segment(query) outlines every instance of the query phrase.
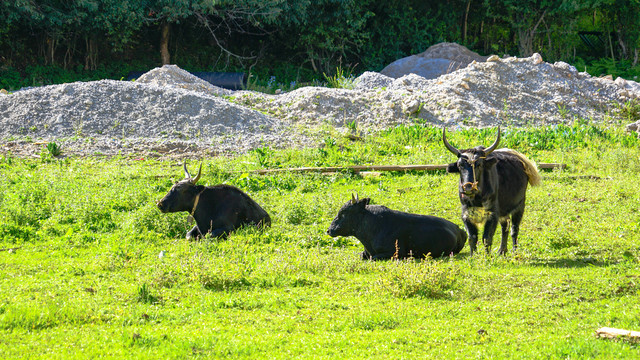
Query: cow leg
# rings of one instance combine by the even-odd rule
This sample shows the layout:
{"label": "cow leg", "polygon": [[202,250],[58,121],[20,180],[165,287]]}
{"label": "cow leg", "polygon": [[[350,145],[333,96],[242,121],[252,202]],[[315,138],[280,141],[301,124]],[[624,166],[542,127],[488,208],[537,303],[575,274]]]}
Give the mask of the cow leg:
{"label": "cow leg", "polygon": [[468,235],[469,244],[470,248],[470,254],[471,256],[476,252],[477,248],[478,233],[478,229],[476,225],[470,221],[464,221],[464,225]]}
{"label": "cow leg", "polygon": [[511,237],[513,243],[513,247],[514,253],[517,249],[517,240],[519,233],[519,228],[523,217],[524,209],[521,210],[516,212],[512,215]]}
{"label": "cow leg", "polygon": [[234,230],[232,226],[222,226],[224,227],[220,227],[213,229],[209,232],[210,236],[215,238],[218,237],[225,239],[227,238],[228,234]]}
{"label": "cow leg", "polygon": [[187,232],[186,237],[187,240],[197,240],[200,235],[201,235],[197,226],[194,226],[191,230]]}
{"label": "cow leg", "polygon": [[365,250],[371,255],[373,260],[392,259],[396,253],[396,247],[398,251],[398,258],[401,259],[406,256],[405,247],[403,241],[393,240],[391,239],[397,239],[396,234],[390,234],[380,233],[373,238],[365,247]]}
{"label": "cow leg", "polygon": [[378,253],[370,258],[373,260],[387,260],[392,258],[395,252],[393,253],[388,252],[386,253]]}
{"label": "cow leg", "polygon": [[486,252],[490,254],[493,238],[497,227],[498,221],[497,217],[494,212],[486,221],[484,226],[483,239],[483,244],[484,242]]}
{"label": "cow leg", "polygon": [[508,248],[507,243],[508,239],[509,223],[509,217],[505,217],[500,219],[500,223],[502,232],[501,237],[501,245],[499,250],[499,254],[503,255],[507,253]]}
{"label": "cow leg", "polygon": [[211,237],[215,238],[220,237],[226,240],[227,234],[234,230],[233,224],[218,219],[216,220],[211,220],[198,225],[198,228],[203,235],[207,234]]}

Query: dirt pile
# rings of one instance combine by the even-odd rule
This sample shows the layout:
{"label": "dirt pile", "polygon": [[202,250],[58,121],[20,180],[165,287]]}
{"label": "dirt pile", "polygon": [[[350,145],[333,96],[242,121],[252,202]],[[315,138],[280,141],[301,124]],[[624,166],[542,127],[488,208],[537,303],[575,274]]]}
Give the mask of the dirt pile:
{"label": "dirt pile", "polygon": [[393,124],[410,122],[416,119],[439,125],[456,126],[494,126],[499,124],[507,126],[540,125],[570,122],[577,117],[601,122],[608,116],[607,111],[616,105],[640,96],[640,90],[633,81],[624,81],[625,88],[610,79],[593,77],[584,72],[579,72],[571,65],[561,62],[550,64],[542,61],[541,55],[536,54],[528,58],[512,58],[501,59],[495,56],[482,63],[474,62],[465,68],[432,80],[412,74],[395,79],[377,73],[367,72],[357,78],[355,90],[331,89],[312,87],[302,88],[280,96],[246,93],[236,98],[239,103],[258,108],[289,122],[315,123],[319,121],[339,126],[354,121],[366,127],[385,127]]}
{"label": "dirt pile", "polygon": [[595,78],[565,63],[546,64],[537,53],[528,58],[499,58],[493,55],[485,62],[473,62],[463,69],[430,80],[411,73],[397,79],[367,71],[356,79],[354,89],[336,89],[317,87],[306,87],[276,96],[248,91],[229,91],[215,87],[174,66],[165,66],[146,73],[136,82],[107,80],[47,86],[0,95],[0,151],[20,154],[34,152],[48,140],[61,144],[65,154],[107,154],[148,152],[160,154],[241,152],[257,147],[313,146],[321,137],[316,135],[328,125],[341,131],[354,126],[364,132],[417,121],[453,127],[464,126],[517,126],[568,123],[577,118],[605,121],[613,109],[627,101],[640,98],[640,84],[622,79]]}
{"label": "dirt pile", "polygon": [[0,97],[0,138],[9,144],[5,148],[15,147],[19,140],[40,139],[65,143],[66,152],[85,154],[96,152],[106,154],[116,154],[121,151],[128,152],[144,149],[162,152],[187,149],[192,145],[209,147],[211,152],[242,151],[259,146],[264,142],[285,146],[286,138],[278,135],[281,124],[274,119],[254,110],[231,103],[218,96],[211,95],[214,87],[190,81],[175,75],[184,72],[175,66],[145,74],[142,81],[133,82],[108,80],[89,82],[80,82],[35,88]]}

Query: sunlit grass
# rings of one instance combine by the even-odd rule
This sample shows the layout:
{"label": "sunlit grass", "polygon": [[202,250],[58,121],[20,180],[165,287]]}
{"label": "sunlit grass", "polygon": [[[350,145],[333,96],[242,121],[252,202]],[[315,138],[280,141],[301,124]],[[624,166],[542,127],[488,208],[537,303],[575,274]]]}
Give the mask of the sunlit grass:
{"label": "sunlit grass", "polygon": [[[189,225],[185,214],[161,214],[154,204],[182,175],[179,161],[75,158],[39,160],[0,156],[0,250],[0,293],[0,353],[6,358],[132,357],[177,358],[192,356],[211,358],[367,358],[637,358],[637,344],[596,339],[594,330],[602,326],[640,330],[640,222],[637,218],[640,196],[634,185],[640,180],[638,139],[621,131],[587,124],[521,130],[503,129],[503,145],[520,150],[537,162],[566,162],[568,169],[543,172],[543,185],[529,189],[518,252],[502,257],[481,252],[470,259],[467,246],[460,255],[439,260],[370,262],[360,260],[361,245],[353,238],[331,238],[324,232],[339,208],[354,192],[393,209],[440,216],[460,224],[455,175],[438,172],[393,172],[371,177],[345,172],[330,175],[282,173],[262,177],[249,171],[266,167],[326,166],[360,164],[446,163],[454,160],[440,143],[441,129],[418,125],[394,128],[356,143],[334,135],[322,149],[272,150],[226,158],[204,159],[203,184],[229,183],[244,189],[270,213],[274,224],[267,230],[242,229],[223,241],[208,239],[194,243],[183,240]],[[447,138],[459,148],[489,143],[495,138],[495,129],[450,132]]]}

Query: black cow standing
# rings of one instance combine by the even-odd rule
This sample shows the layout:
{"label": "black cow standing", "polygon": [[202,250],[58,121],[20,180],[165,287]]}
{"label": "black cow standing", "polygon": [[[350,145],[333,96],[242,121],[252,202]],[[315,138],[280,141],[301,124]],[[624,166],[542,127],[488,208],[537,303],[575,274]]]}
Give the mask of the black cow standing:
{"label": "black cow standing", "polygon": [[267,212],[244,192],[237,188],[229,185],[219,185],[211,186],[195,185],[201,176],[202,164],[196,177],[192,178],[184,164],[185,178],[174,185],[165,197],[157,203],[158,208],[164,213],[188,211],[196,222],[196,226],[188,232],[186,238],[188,239],[201,237],[208,233],[213,237],[219,237],[226,238],[229,233],[244,225],[254,225],[259,228],[271,226],[271,219]]}
{"label": "black cow standing", "polygon": [[500,140],[500,128],[498,128],[497,140],[488,148],[480,146],[470,149],[460,150],[450,145],[446,138],[445,129],[443,129],[443,142],[447,149],[458,157],[457,162],[447,165],[447,172],[460,172],[459,197],[462,208],[462,219],[469,235],[470,250],[472,255],[476,250],[478,235],[478,225],[484,224],[483,242],[487,251],[490,251],[494,234],[499,221],[502,228],[502,238],[499,253],[504,255],[507,251],[507,244],[509,221],[511,220],[511,236],[514,250],[517,250],[517,241],[519,230],[525,207],[527,184],[537,185],[542,181],[534,163],[518,152],[510,149],[496,149]]}
{"label": "black cow standing", "polygon": [[342,207],[326,232],[332,237],[341,236],[354,236],[363,244],[365,249],[362,253],[362,259],[389,259],[393,257],[404,258],[411,256],[421,258],[429,255],[434,258],[446,255],[458,253],[464,247],[467,236],[465,232],[452,222],[438,217],[413,214],[393,210],[380,205],[369,205],[370,198],[360,199],[352,196],[351,200]]}

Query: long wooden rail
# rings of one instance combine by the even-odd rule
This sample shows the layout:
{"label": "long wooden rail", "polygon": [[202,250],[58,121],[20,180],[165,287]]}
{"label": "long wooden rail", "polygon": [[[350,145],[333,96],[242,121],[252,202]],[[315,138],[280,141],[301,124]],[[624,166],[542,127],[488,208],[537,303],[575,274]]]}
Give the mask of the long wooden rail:
{"label": "long wooden rail", "polygon": [[[445,170],[448,165],[443,165],[359,165],[335,167],[308,167],[290,168],[268,169],[260,169],[251,171],[252,173],[263,174],[267,174],[283,172],[311,172],[328,173],[349,170],[356,172],[365,171],[422,171]],[[540,169],[553,169],[558,168],[562,169],[566,168],[566,164],[558,163],[540,163],[536,165]]]}

